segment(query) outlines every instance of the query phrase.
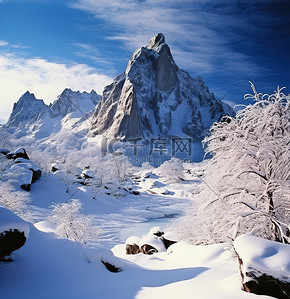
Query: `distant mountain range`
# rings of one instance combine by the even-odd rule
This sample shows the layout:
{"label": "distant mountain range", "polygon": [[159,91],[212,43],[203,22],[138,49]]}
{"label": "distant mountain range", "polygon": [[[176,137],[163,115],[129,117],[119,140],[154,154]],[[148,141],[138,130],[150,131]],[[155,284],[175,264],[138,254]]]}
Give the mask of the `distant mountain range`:
{"label": "distant mountain range", "polygon": [[7,123],[6,127],[19,136],[32,134],[38,139],[47,137],[62,130],[62,126],[66,123],[72,126],[77,126],[86,121],[87,126],[86,134],[90,137],[100,135],[110,138],[117,138],[124,141],[134,138],[147,139],[161,137],[190,137],[194,143],[202,140],[206,131],[212,123],[219,120],[225,115],[234,115],[232,108],[215,97],[206,86],[201,77],[193,78],[185,71],[178,68],[173,58],[169,47],[166,43],[163,34],[159,33],[150,40],[147,46],[136,50],[131,57],[126,70],[114,79],[112,83],[104,88],[102,97],[93,90],[89,93],[65,89],[55,101],[48,106],[41,100],[35,98],[34,94],[27,91],[14,105],[13,110]]}

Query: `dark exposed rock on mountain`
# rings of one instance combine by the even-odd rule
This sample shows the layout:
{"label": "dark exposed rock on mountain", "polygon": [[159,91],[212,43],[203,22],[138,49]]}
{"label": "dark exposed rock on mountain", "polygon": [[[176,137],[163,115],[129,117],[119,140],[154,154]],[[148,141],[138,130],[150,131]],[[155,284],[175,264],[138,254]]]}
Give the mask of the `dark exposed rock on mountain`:
{"label": "dark exposed rock on mountain", "polygon": [[109,137],[118,137],[125,141],[131,138],[149,138],[153,136],[191,136],[195,142],[201,140],[204,132],[213,122],[228,114],[234,114],[231,108],[216,98],[208,89],[201,78],[193,78],[186,72],[178,68],[171,54],[170,48],[165,42],[164,36],[160,33],[150,40],[147,46],[136,50],[130,59],[126,71],[117,77],[112,84],[104,89],[102,100],[96,109],[92,120],[93,124],[90,129],[89,136],[103,134]]}

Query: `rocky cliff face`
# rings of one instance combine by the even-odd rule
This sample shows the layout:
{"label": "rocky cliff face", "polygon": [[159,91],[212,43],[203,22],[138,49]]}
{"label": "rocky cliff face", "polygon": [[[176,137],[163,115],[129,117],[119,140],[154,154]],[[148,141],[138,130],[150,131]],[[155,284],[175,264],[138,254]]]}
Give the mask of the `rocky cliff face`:
{"label": "rocky cliff face", "polygon": [[6,125],[9,127],[16,127],[20,125],[24,125],[30,121],[35,117],[41,112],[48,108],[48,106],[41,100],[35,98],[34,94],[31,93],[27,91],[26,93],[22,95],[18,101],[18,102],[14,103],[13,109],[11,114]]}
{"label": "rocky cliff face", "polygon": [[218,100],[209,91],[200,77],[194,79],[186,72],[178,68],[171,54],[169,46],[165,42],[164,36],[160,33],[153,37],[146,46],[136,50],[132,56],[124,73],[115,78],[112,84],[105,88],[102,99],[93,116],[89,136],[93,136],[102,134],[108,137],[118,137],[124,140],[141,137],[146,139],[155,136],[179,136],[191,136],[195,142],[201,140],[204,132],[213,122],[218,120],[224,115],[233,114],[232,108]]}

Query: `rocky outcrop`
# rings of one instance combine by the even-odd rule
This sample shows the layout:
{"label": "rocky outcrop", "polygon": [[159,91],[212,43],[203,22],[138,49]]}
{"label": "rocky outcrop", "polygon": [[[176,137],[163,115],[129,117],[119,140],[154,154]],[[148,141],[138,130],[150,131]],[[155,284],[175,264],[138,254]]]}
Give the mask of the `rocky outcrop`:
{"label": "rocky outcrop", "polygon": [[159,33],[150,40],[147,46],[139,49],[130,58],[126,71],[115,79],[112,84],[106,87],[103,94],[102,100],[96,109],[93,116],[89,136],[102,134],[108,137],[118,137],[124,141],[134,138],[149,138],[153,136],[190,136],[195,141],[200,141],[203,137],[204,131],[215,121],[219,120],[223,115],[234,114],[231,108],[217,99],[209,91],[200,77],[194,79],[186,72],[178,68],[173,58],[169,47],[165,42],[163,34]]}
{"label": "rocky outcrop", "polygon": [[25,244],[26,240],[24,233],[25,232],[20,232],[19,230],[15,229],[14,230],[10,229],[9,231],[5,231],[0,233],[0,260],[4,260],[4,257],[9,256],[12,252],[17,250],[23,246]]}
{"label": "rocky outcrop", "polygon": [[22,247],[25,243],[28,237],[29,233],[29,225],[13,213],[4,207],[0,206],[0,260],[5,261],[9,261],[10,259],[9,257],[11,253],[17,250]]}
{"label": "rocky outcrop", "polygon": [[139,248],[138,244],[132,243],[134,244],[126,244],[126,254],[130,254],[132,255],[137,254],[141,252],[140,247]]}
{"label": "rocky outcrop", "polygon": [[24,159],[29,160],[29,158],[25,149],[23,148],[20,148],[16,149],[16,150],[12,152],[8,152],[6,155],[7,159],[13,159],[15,160],[19,158],[23,158]]}
{"label": "rocky outcrop", "polygon": [[20,148],[12,152],[7,151],[6,156],[7,160],[8,159],[14,160],[14,164],[8,169],[4,173],[3,179],[6,180],[6,177],[14,182],[14,184],[20,186],[20,188],[26,191],[31,191],[31,184],[33,183],[41,177],[42,173],[41,169],[36,165],[31,162],[25,149],[24,148]]}
{"label": "rocky outcrop", "polygon": [[151,255],[158,252],[158,250],[153,246],[149,244],[145,244],[141,246],[141,250],[143,254],[150,255]]}
{"label": "rocky outcrop", "polygon": [[273,241],[266,240],[250,235],[244,235],[239,237],[234,241],[234,245],[238,260],[243,288],[247,292],[262,295],[266,295],[281,299],[285,299],[290,298],[290,245],[278,243]]}
{"label": "rocky outcrop", "polygon": [[176,241],[172,241],[165,238],[164,236],[164,232],[160,232],[159,227],[153,227],[148,234],[141,239],[137,237],[131,237],[127,239],[126,244],[126,254],[137,254],[141,252],[144,254],[151,255],[158,252],[163,252],[167,250],[171,245],[176,243]]}

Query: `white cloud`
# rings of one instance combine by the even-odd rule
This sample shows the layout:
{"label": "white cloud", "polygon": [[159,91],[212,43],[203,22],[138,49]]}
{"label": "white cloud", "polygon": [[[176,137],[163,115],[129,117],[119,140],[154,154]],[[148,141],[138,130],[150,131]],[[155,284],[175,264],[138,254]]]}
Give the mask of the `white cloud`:
{"label": "white cloud", "polygon": [[[10,44],[6,41],[0,40],[0,47],[5,47],[9,45]],[[1,2],[1,0],[0,0],[0,4]]]}
{"label": "white cloud", "polygon": [[101,95],[105,85],[111,83],[112,79],[108,76],[99,74],[95,69],[83,64],[64,64],[52,62],[39,58],[34,58],[26,59],[20,56],[5,53],[7,54],[0,54],[0,75],[1,79],[0,98],[0,119],[7,119],[13,107],[13,103],[17,101],[21,95],[28,90],[34,93],[36,97],[42,99],[47,103],[52,102],[62,92],[64,88],[70,88],[74,90],[87,91],[95,90]]}

